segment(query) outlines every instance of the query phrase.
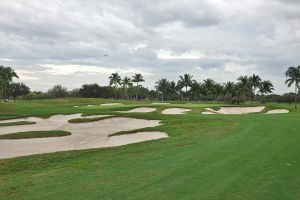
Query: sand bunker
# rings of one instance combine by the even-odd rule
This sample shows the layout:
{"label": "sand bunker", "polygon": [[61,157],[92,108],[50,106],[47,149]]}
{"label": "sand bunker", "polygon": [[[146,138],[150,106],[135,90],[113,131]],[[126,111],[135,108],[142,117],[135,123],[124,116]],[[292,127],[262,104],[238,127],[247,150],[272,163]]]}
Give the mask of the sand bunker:
{"label": "sand bunker", "polygon": [[266,108],[263,106],[259,107],[221,107],[221,109],[217,111],[214,110],[210,108],[204,108],[208,111],[206,112],[202,112],[202,114],[243,114],[254,113],[258,113],[264,110]]}
{"label": "sand bunker", "polygon": [[162,114],[170,115],[185,114],[187,113],[185,112],[191,111],[190,109],[176,108],[168,108],[170,109],[166,109],[162,111]]}
{"label": "sand bunker", "polygon": [[120,105],[124,105],[121,103],[104,103],[106,104],[101,104],[101,106],[109,106]]}
{"label": "sand bunker", "polygon": [[167,105],[171,103],[158,102],[154,102],[150,104],[157,105]]}
{"label": "sand bunker", "polygon": [[270,110],[267,112],[263,114],[278,114],[289,113],[289,110],[285,109],[276,109],[274,110]]}
{"label": "sand bunker", "polygon": [[[53,116],[48,119],[44,119],[33,117],[26,118],[26,121],[35,121],[37,124],[29,125],[23,125],[11,127],[0,127],[0,134],[2,135],[16,132],[50,130],[62,130],[71,132],[73,135],[53,138],[39,138],[29,139],[7,140],[0,140],[0,158],[8,158],[36,154],[83,149],[118,146],[145,141],[169,137],[166,134],[161,132],[143,132],[126,135],[108,137],[109,135],[120,131],[128,131],[148,127],[160,126],[159,120],[149,120],[119,117],[106,119],[94,122],[75,124],[68,123],[68,120],[81,117],[81,114],[74,114],[72,115],[57,115]],[[0,122],[8,122],[24,120],[24,119],[6,120]],[[87,116],[90,118],[96,116]]]}
{"label": "sand bunker", "polygon": [[80,106],[73,106],[74,108],[78,108]]}
{"label": "sand bunker", "polygon": [[127,111],[118,111],[116,112],[125,113],[145,113],[152,112],[156,110],[156,108],[142,107],[138,107],[140,108],[135,108],[131,110]]}
{"label": "sand bunker", "polygon": [[216,113],[208,111],[206,112],[202,112],[202,114],[208,115],[212,115],[216,114]]}
{"label": "sand bunker", "polygon": [[215,109],[209,108],[205,108],[205,110],[214,114],[217,114],[217,111],[213,110]]}

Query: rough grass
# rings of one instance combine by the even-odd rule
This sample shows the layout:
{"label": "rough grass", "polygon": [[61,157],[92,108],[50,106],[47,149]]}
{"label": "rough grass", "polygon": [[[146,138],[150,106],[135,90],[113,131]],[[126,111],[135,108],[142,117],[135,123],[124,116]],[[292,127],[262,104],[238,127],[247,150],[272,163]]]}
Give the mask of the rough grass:
{"label": "rough grass", "polygon": [[21,132],[8,134],[0,135],[0,139],[24,139],[37,138],[54,137],[60,137],[70,135],[72,134],[69,132],[64,131],[60,130],[54,130],[52,131],[37,131]]}
{"label": "rough grass", "polygon": [[1,123],[0,121],[0,126],[12,126],[25,125],[29,125],[36,124],[36,122],[22,121],[17,121],[19,122],[15,122]]}
{"label": "rough grass", "polygon": [[[15,109],[7,109],[0,117],[28,115],[43,115],[81,112],[85,114],[102,114],[161,120],[164,125],[151,129],[166,132],[170,137],[166,139],[151,141],[113,148],[61,152],[0,160],[0,199],[71,199],[75,200],[88,199],[119,199],[128,200],[137,199],[184,200],[188,199],[215,200],[282,200],[300,200],[300,156],[300,113],[289,104],[266,104],[267,107],[289,109],[292,113],[281,115],[264,115],[260,113],[248,115],[201,115],[203,108],[224,105],[194,102],[187,104],[183,102],[174,102],[170,105],[164,105],[154,106],[159,109],[152,113],[139,113],[121,114],[113,112],[114,108],[72,108],[73,105],[90,104],[96,104],[100,102],[111,102],[110,100],[92,99],[60,99],[56,100],[32,101],[17,103],[5,104]],[[181,116],[161,115],[161,110],[170,107],[192,108],[191,112]],[[124,109],[142,105],[147,106],[148,102],[136,102],[124,101],[125,105],[118,107]]]}

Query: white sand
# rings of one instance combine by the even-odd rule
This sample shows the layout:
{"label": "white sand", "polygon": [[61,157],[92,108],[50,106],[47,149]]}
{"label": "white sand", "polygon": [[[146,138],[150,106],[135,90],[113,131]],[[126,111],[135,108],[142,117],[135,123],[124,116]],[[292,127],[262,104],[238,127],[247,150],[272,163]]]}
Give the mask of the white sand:
{"label": "white sand", "polygon": [[221,107],[221,109],[217,111],[214,110],[210,108],[206,108],[206,110],[209,112],[204,112],[201,114],[213,114],[211,113],[218,114],[243,114],[254,113],[258,113],[264,110],[266,108],[263,106],[259,107]]}
{"label": "white sand", "polygon": [[202,114],[208,115],[212,115],[216,114],[216,113],[208,111],[206,112],[202,112]]}
{"label": "white sand", "polygon": [[101,104],[101,106],[109,106],[120,105],[124,105],[121,103],[104,103],[106,104]]}
{"label": "white sand", "polygon": [[270,110],[267,112],[263,114],[280,114],[289,113],[289,110],[285,109],[276,109],[274,110]]}
{"label": "white sand", "polygon": [[80,106],[74,106],[72,107],[78,108]]}
{"label": "white sand", "polygon": [[176,108],[168,108],[170,109],[166,109],[162,111],[162,114],[169,115],[185,114],[187,114],[185,113],[191,111],[190,109]]}
{"label": "white sand", "polygon": [[125,113],[147,113],[152,112],[156,110],[156,108],[142,107],[138,107],[140,108],[135,108],[128,111],[118,111],[116,112]]}
{"label": "white sand", "polygon": [[167,105],[171,103],[158,102],[154,102],[150,104],[157,105]]}
{"label": "white sand", "polygon": [[87,105],[88,107],[92,107],[96,105]]}
{"label": "white sand", "polygon": [[[167,134],[159,132],[151,132],[133,133],[135,134],[108,137],[108,135],[121,131],[128,131],[148,127],[160,126],[159,120],[150,120],[127,118],[121,117],[105,119],[100,121],[75,124],[71,124],[67,122],[68,120],[81,117],[81,114],[74,114],[72,115],[57,115],[53,116],[48,119],[32,118],[26,118],[27,121],[36,121],[38,124],[4,127],[0,127],[0,135],[24,131],[55,130],[61,130],[68,131],[73,134],[69,136],[48,138],[20,139],[16,140],[0,140],[0,158],[8,158],[28,155],[73,150],[95,148],[110,147],[123,145],[168,137]],[[8,120],[2,121],[7,122]]]}
{"label": "white sand", "polygon": [[213,110],[215,109],[209,108],[205,108],[206,111],[214,113],[217,113],[217,111]]}
{"label": "white sand", "polygon": [[113,136],[109,137],[109,141],[108,142],[110,147],[116,146],[120,146],[133,143],[137,143],[143,141],[154,140],[163,138],[167,138],[168,136],[166,133],[162,132],[154,131],[156,132],[138,132],[133,134],[129,134],[117,136]]}

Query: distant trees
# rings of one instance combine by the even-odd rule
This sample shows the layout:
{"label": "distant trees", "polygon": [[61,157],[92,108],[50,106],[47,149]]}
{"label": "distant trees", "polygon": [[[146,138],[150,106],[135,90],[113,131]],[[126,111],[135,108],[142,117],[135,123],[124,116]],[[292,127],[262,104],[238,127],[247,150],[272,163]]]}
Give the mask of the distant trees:
{"label": "distant trees", "polygon": [[1,92],[3,97],[6,98],[8,98],[8,88],[10,83],[12,82],[13,78],[19,78],[15,71],[10,67],[8,67],[0,66],[0,92]]}
{"label": "distant trees", "polygon": [[140,73],[138,73],[133,76],[132,77],[132,82],[136,83],[136,99],[138,99],[138,95],[139,85],[140,82],[145,82],[144,78],[143,77]]}
{"label": "distant trees", "polygon": [[155,88],[160,94],[161,92],[162,97],[162,101],[164,101],[164,97],[167,93],[170,88],[170,84],[168,80],[167,82],[167,79],[163,78],[159,80],[155,83]]}
{"label": "distant trees", "polygon": [[[57,85],[45,92],[30,92],[30,88],[23,83],[11,83],[14,77],[18,78],[17,74],[9,67],[0,66],[0,92],[2,91],[5,97],[10,97],[15,100],[19,97],[30,99],[54,98],[73,97],[102,98],[119,98],[130,99],[173,100],[179,100],[184,98],[187,100],[198,100],[224,102],[236,104],[245,103],[249,101],[261,100],[262,102],[271,101],[290,102],[291,94],[286,94],[282,96],[272,94],[274,87],[270,81],[266,80],[262,80],[259,76],[254,74],[250,76],[243,75],[238,78],[236,82],[219,83],[209,78],[202,81],[193,80],[193,75],[187,74],[180,75],[178,80],[169,80],[162,78],[155,82],[155,90],[150,90],[139,84],[146,81],[139,72],[130,78],[126,76],[122,78],[118,73],[112,73],[109,77],[109,86],[100,86],[96,83],[92,84],[84,84],[80,88],[69,91],[61,85]],[[289,68],[286,73],[287,78],[286,83],[290,87],[295,84],[295,107],[297,102],[297,96],[299,92],[300,76],[300,66]]]}
{"label": "distant trees", "polygon": [[242,96],[243,100],[243,102],[246,102],[247,97],[249,97],[252,91],[251,90],[250,78],[249,80],[248,76],[241,76],[236,80],[240,81],[238,83],[238,91],[241,96]]}
{"label": "distant trees", "polygon": [[192,77],[193,79],[193,76],[189,74],[184,74],[183,76],[179,76],[179,80],[178,82],[179,88],[180,88],[184,87],[185,89],[185,94],[187,98],[188,94],[187,96],[187,90],[189,86],[190,88],[193,82]]}
{"label": "distant trees", "polygon": [[14,97],[13,98],[15,102],[18,97],[24,97],[24,96],[29,94],[30,92],[30,88],[23,83],[11,83],[8,87],[8,96]]}
{"label": "distant trees", "polygon": [[86,84],[82,85],[82,86],[79,90],[79,96],[89,98],[110,98],[115,95],[112,87],[104,86],[99,86],[99,85],[95,83],[93,84]]}
{"label": "distant trees", "polygon": [[290,88],[293,84],[295,87],[295,109],[297,109],[297,98],[299,91],[300,84],[299,86],[300,80],[300,66],[296,67],[290,66],[292,67],[289,67],[285,74],[287,79],[286,80],[285,82]]}
{"label": "distant trees", "polygon": [[210,101],[214,99],[215,89],[215,84],[216,84],[214,80],[210,79],[207,79],[203,81],[202,87],[203,93],[202,91],[204,98],[204,100],[206,100]]}
{"label": "distant trees", "polygon": [[253,74],[249,79],[250,84],[252,88],[253,97],[253,101],[255,101],[256,93],[257,87],[258,89],[261,85],[261,81],[262,81],[260,77],[257,75]]}
{"label": "distant trees", "polygon": [[22,98],[30,100],[37,99],[46,99],[51,98],[47,92],[38,91],[34,91],[29,93]]}
{"label": "distant trees", "polygon": [[259,91],[262,96],[262,101],[265,102],[265,95],[269,94],[273,92],[274,88],[273,84],[269,81],[262,81],[259,86]]}
{"label": "distant trees", "polygon": [[109,85],[111,86],[113,85],[114,86],[115,100],[117,97],[117,91],[118,87],[121,83],[121,78],[118,73],[112,73],[112,74],[109,78],[110,80]]}
{"label": "distant trees", "polygon": [[124,97],[126,99],[128,99],[128,88],[132,87],[133,85],[133,84],[130,78],[126,76],[121,80],[121,84],[124,90],[124,94],[125,92]]}
{"label": "distant trees", "polygon": [[[170,100],[179,99],[180,95],[182,92],[182,88],[186,88],[184,94],[187,99],[195,100],[216,101],[221,101],[229,103],[244,103],[249,100],[255,100],[258,95],[261,101],[266,101],[265,96],[271,93],[274,89],[273,84],[269,81],[261,81],[260,77],[256,75],[248,76],[242,76],[238,78],[236,83],[232,82],[228,82],[223,84],[218,83],[211,79],[205,79],[202,83],[192,79],[194,77],[187,74],[180,76],[176,85],[175,81],[169,81],[165,78],[161,79],[156,82],[155,88],[162,100]],[[257,89],[259,89],[260,96],[257,93]]]}
{"label": "distant trees", "polygon": [[55,98],[63,98],[68,96],[68,93],[67,88],[64,87],[60,85],[55,85],[54,87],[48,90],[48,93],[50,97]]}

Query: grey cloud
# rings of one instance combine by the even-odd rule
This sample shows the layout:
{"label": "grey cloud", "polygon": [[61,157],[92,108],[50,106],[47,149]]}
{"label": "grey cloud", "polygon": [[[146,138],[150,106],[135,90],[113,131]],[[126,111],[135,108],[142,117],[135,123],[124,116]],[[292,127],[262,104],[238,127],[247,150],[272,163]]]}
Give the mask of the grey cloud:
{"label": "grey cloud", "polygon": [[[285,1],[281,0],[273,1],[249,0],[242,1],[224,0],[186,0],[182,1],[178,0],[171,1],[149,0],[144,1],[132,0],[125,1],[111,0],[98,1],[94,0],[81,1],[77,0],[60,0],[46,1],[30,0],[26,1],[18,0],[11,0],[0,3],[0,44],[1,64],[10,65],[19,70],[26,70],[34,73],[48,83],[40,83],[36,80],[24,80],[35,89],[42,89],[57,83],[62,83],[71,89],[79,86],[84,82],[93,82],[97,81],[102,84],[106,84],[108,79],[104,75],[76,74],[64,76],[49,74],[41,65],[49,64],[61,66],[75,65],[104,67],[108,70],[113,69],[124,69],[129,68],[144,69],[150,73],[146,76],[146,86],[152,87],[156,79],[163,77],[175,79],[182,73],[195,73],[195,78],[200,79],[210,77],[222,81],[235,79],[236,75],[225,71],[224,66],[232,65],[243,66],[257,66],[253,68],[247,68],[246,73],[258,73],[267,78],[272,78],[277,88],[276,92],[282,93],[286,91],[283,74],[287,66],[294,65],[299,65],[300,49],[300,27],[299,2],[294,0]],[[167,60],[159,59],[157,54],[158,50],[168,50],[179,55],[194,51],[203,53],[204,57],[196,59],[171,59]],[[102,57],[107,53],[109,57]]]}

